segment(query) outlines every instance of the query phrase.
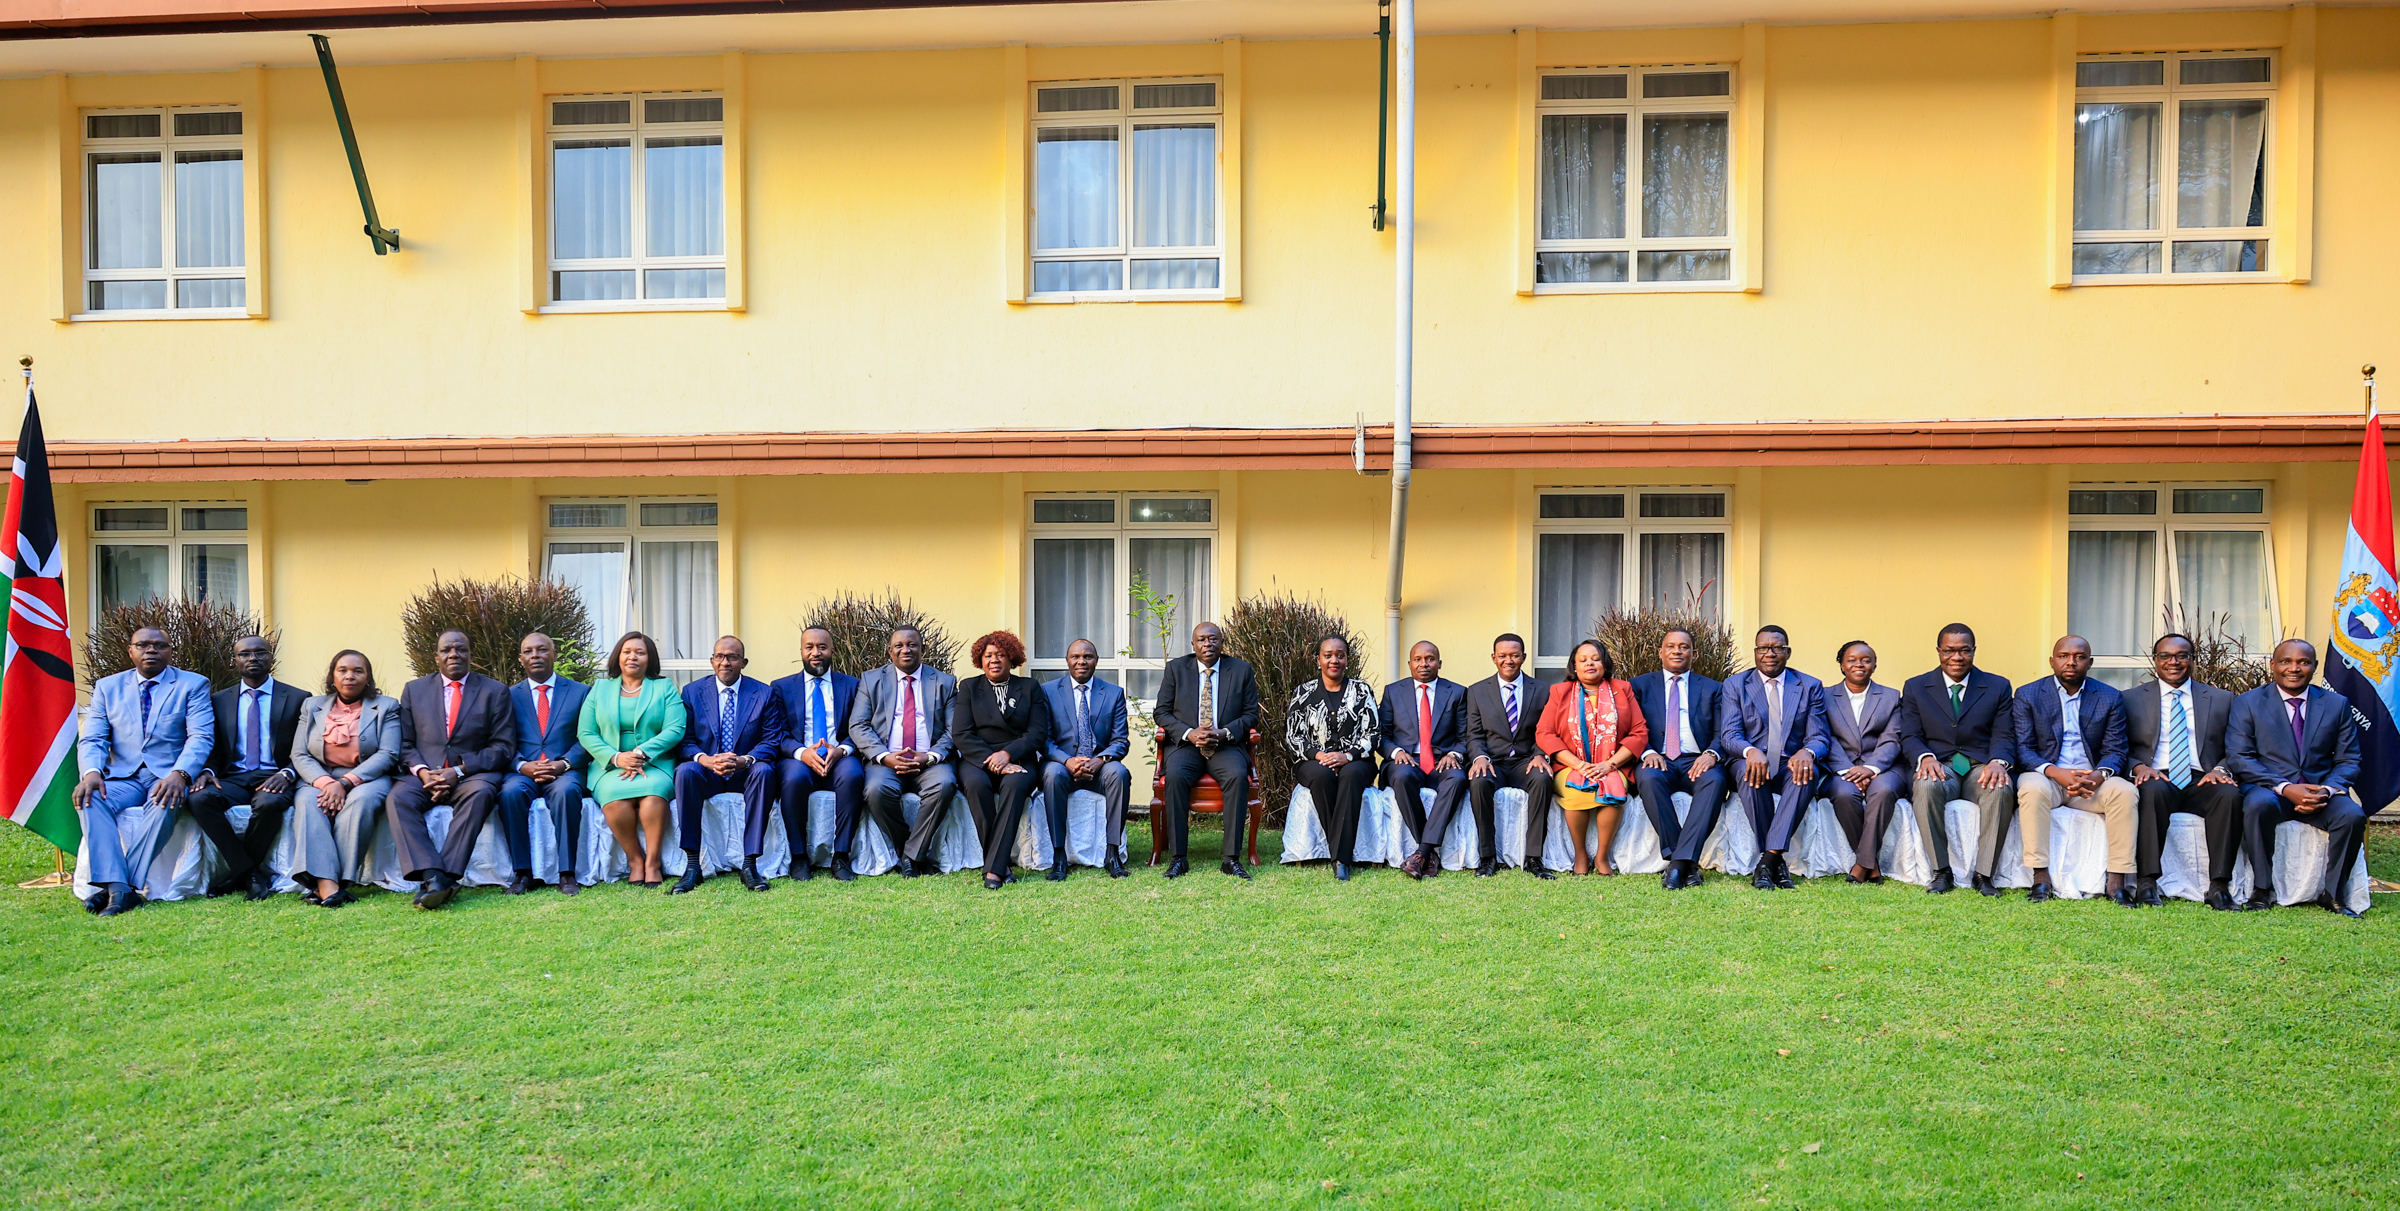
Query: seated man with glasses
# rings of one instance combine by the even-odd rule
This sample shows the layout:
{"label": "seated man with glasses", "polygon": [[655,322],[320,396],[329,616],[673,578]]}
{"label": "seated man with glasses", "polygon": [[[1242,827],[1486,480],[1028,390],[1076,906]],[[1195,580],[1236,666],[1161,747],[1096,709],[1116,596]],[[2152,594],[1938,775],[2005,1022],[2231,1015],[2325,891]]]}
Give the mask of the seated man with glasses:
{"label": "seated man with glasses", "polygon": [[2201,816],[2209,855],[2209,884],[2203,900],[2212,910],[2229,911],[2237,907],[2230,894],[2232,871],[2241,845],[2242,791],[2226,766],[2225,741],[2235,694],[2192,679],[2194,642],[2180,633],[2168,633],[2153,643],[2152,662],[2155,678],[2123,693],[2130,748],[2131,776],[2137,792],[2136,902],[2147,907],[2164,904],[2159,885],[2165,836],[2174,813]]}
{"label": "seated man with glasses", "polygon": [[2016,797],[2009,759],[2015,749],[2013,687],[2007,680],[1974,667],[1976,641],[1969,625],[1954,622],[1943,627],[1937,638],[1938,668],[1904,682],[1900,710],[1902,757],[1916,762],[1911,805],[1933,875],[1926,890],[1935,895],[1955,890],[1946,820],[1947,803],[1972,793],[1981,810],[1977,865],[1971,869],[1973,887],[1989,896],[2001,895],[1991,876]]}

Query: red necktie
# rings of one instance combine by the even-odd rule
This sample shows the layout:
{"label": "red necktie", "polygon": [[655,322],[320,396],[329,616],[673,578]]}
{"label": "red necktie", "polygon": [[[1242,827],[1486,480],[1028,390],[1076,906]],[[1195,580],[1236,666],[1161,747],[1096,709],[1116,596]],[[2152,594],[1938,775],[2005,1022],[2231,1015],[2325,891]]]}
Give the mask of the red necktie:
{"label": "red necktie", "polygon": [[463,693],[463,684],[457,681],[447,681],[446,688],[447,731],[454,734]]}
{"label": "red necktie", "polygon": [[[537,727],[541,738],[545,745],[549,728],[550,712],[549,685],[545,684],[534,687],[537,697]],[[548,760],[545,747],[539,759]]]}
{"label": "red necktie", "polygon": [[904,694],[902,708],[901,749],[906,752],[915,752],[917,745],[917,702],[913,675],[903,676]]}
{"label": "red necktie", "polygon": [[1430,774],[1436,765],[1431,738],[1433,727],[1432,702],[1432,686],[1427,683],[1420,683],[1418,722],[1419,739],[1418,746],[1418,764],[1422,772]]}

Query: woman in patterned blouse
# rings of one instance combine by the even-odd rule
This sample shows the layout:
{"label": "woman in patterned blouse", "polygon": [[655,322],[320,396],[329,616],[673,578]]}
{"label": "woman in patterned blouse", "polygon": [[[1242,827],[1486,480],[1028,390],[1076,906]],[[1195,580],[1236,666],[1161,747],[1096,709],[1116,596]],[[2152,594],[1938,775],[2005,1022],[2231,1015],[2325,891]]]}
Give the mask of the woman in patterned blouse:
{"label": "woman in patterned blouse", "polygon": [[1317,651],[1318,677],[1293,689],[1287,706],[1286,743],[1294,758],[1296,780],[1307,790],[1325,828],[1336,879],[1348,880],[1363,795],[1374,779],[1373,755],[1378,746],[1378,713],[1370,686],[1347,675],[1350,647],[1340,635],[1327,635],[1320,640]]}

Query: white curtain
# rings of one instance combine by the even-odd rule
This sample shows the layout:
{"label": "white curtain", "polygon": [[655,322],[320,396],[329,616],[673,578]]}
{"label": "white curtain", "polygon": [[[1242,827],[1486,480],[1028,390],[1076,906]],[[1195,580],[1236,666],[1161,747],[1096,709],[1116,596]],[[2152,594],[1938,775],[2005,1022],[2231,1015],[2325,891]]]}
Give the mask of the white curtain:
{"label": "white curtain", "polygon": [[644,628],[659,645],[662,660],[695,660],[707,658],[717,637],[718,543],[712,540],[641,543],[640,595]]}
{"label": "white curtain", "polygon": [[175,167],[176,264],[183,267],[237,267],[244,264],[243,183],[241,152],[235,151],[178,152]]}
{"label": "white curtain", "polygon": [[2178,191],[2178,225],[2184,227],[2242,227],[2263,225],[2263,160],[2265,100],[2183,101],[2179,117]]}
{"label": "white curtain", "polygon": [[168,548],[160,545],[129,545],[111,544],[98,547],[96,554],[101,608],[141,603],[166,597],[168,589]]}
{"label": "white curtain", "polygon": [[1135,126],[1133,134],[1133,166],[1134,242],[1137,247],[1205,247],[1216,243],[1217,175],[1217,132],[1213,123]]}
{"label": "white curtain", "polygon": [[2277,638],[2270,628],[2264,534],[2256,531],[2179,531],[2174,534],[2181,607],[2191,625],[2206,627],[2223,615],[2227,632],[2244,640],[2255,654]]}
{"label": "white curtain", "polygon": [[[1188,632],[1203,619],[1210,600],[1210,538],[1134,538],[1129,541],[1130,573],[1144,576],[1152,591],[1175,597],[1175,609],[1168,642],[1162,649],[1156,635],[1141,618],[1133,618],[1133,646],[1138,656],[1155,658],[1176,655],[1188,649]],[[1127,601],[1129,615],[1133,606]]]}
{"label": "white curtain", "polygon": [[595,648],[606,648],[627,630],[625,610],[628,554],[624,542],[554,542],[548,548],[548,577],[577,589],[592,625]]}
{"label": "white curtain", "polygon": [[2157,548],[2154,531],[2072,531],[2069,535],[2069,631],[2088,640],[2096,656],[2138,656],[2146,653],[2161,621],[2153,613]]}
{"label": "white curtain", "polygon": [[1625,235],[1625,114],[1549,114],[1542,118],[1542,238],[1546,240],[1614,240]]}
{"label": "white curtain", "polygon": [[1727,234],[1728,114],[1647,115],[1643,121],[1643,235],[1653,237],[1717,237]]}
{"label": "white curtain", "polygon": [[237,544],[184,544],[183,549],[183,599],[188,602],[215,602],[228,604],[241,611],[247,611],[247,548]]}
{"label": "white curtain", "polygon": [[1138,290],[1181,289],[1214,289],[1220,284],[1219,263],[1216,259],[1184,258],[1135,260],[1131,262],[1130,288]]}
{"label": "white curtain", "polygon": [[1039,249],[1105,248],[1119,245],[1117,190],[1119,166],[1119,129],[1114,127],[1039,128],[1035,161],[1035,244]]}
{"label": "white curtain", "polygon": [[2162,108],[2156,103],[2122,104],[2081,104],[2076,109],[2075,144],[2074,228],[2079,231],[2147,230],[2160,226],[2156,210]]}
{"label": "white curtain", "polygon": [[555,256],[561,259],[614,258],[631,256],[630,221],[632,153],[629,139],[561,140],[554,146],[553,181],[554,209],[553,235]]}
{"label": "white curtain", "polygon": [[645,147],[647,254],[651,256],[715,256],[724,254],[722,138],[718,136],[647,139]]}
{"label": "white curtain", "polygon": [[1624,537],[1614,534],[1541,534],[1538,557],[1537,649],[1540,656],[1565,657],[1576,643],[1589,635],[1592,622],[1601,614],[1616,606],[1623,577]]}
{"label": "white curtain", "polygon": [[1724,535],[1715,533],[1647,534],[1641,536],[1642,591],[1649,609],[1678,610],[1696,604],[1702,615],[1721,618],[1722,574]]}
{"label": "white curtain", "polygon": [[91,157],[90,211],[93,242],[91,267],[98,269],[162,267],[160,157],[153,152],[96,154]]}
{"label": "white curtain", "polygon": [[1034,542],[1033,656],[1038,659],[1061,659],[1075,639],[1090,639],[1099,649],[1103,661],[1114,657],[1114,538],[1104,538],[1038,539]]}

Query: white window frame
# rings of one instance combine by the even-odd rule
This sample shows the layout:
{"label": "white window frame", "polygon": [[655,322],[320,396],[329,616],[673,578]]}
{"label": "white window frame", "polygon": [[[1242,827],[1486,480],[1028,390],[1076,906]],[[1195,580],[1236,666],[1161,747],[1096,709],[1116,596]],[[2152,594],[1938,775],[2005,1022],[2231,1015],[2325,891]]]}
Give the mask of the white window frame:
{"label": "white window frame", "polygon": [[[1551,534],[1610,534],[1623,536],[1618,602],[1634,607],[1646,601],[1641,580],[1640,537],[1647,534],[1717,534],[1723,536],[1722,566],[1729,573],[1734,554],[1732,539],[1733,486],[1729,484],[1651,484],[1643,485],[1548,485],[1535,489],[1534,516],[1534,599],[1525,616],[1530,619],[1528,666],[1547,681],[1565,674],[1567,656],[1541,656],[1540,607],[1542,572],[1540,565],[1541,536]],[[1640,498],[1644,493],[1684,495],[1718,493],[1725,503],[1722,517],[1650,518],[1640,517]],[[1618,495],[1624,499],[1625,515],[1619,518],[1541,518],[1540,497]],[[1717,587],[1720,615],[1724,612],[1727,592],[1722,574]]]}
{"label": "white window frame", "polygon": [[[254,250],[247,247],[249,211],[257,202],[249,195],[246,178],[242,201],[244,233],[243,265],[183,268],[177,265],[174,164],[176,153],[188,151],[232,151],[247,159],[243,135],[176,136],[173,131],[177,114],[240,114],[245,130],[250,120],[239,105],[211,105],[87,109],[79,112],[81,151],[78,158],[83,267],[76,319],[220,319],[249,318],[248,260]],[[159,268],[99,269],[91,266],[96,253],[93,205],[93,158],[99,154],[157,152],[162,179],[159,198],[160,262]],[[146,281],[165,279],[165,308],[96,309],[92,305],[92,284],[109,281]],[[212,280],[243,279],[245,305],[230,307],[177,307],[177,284],[181,280]],[[95,138],[90,134],[92,118],[154,114],[160,118],[160,135],[152,138]]]}
{"label": "white window frame", "polygon": [[[1117,202],[1119,242],[1113,249],[1088,248],[1044,250],[1039,247],[1037,162],[1027,163],[1026,230],[1028,302],[1220,301],[1226,298],[1228,201],[1225,186],[1225,82],[1220,75],[1034,81],[1028,84],[1028,156],[1038,158],[1040,129],[1116,125],[1119,129]],[[1172,248],[1133,246],[1133,134],[1137,124],[1158,119],[1175,119],[1181,125],[1205,118],[1216,128],[1214,245]],[[1119,261],[1126,288],[1114,291],[1034,291],[1035,266],[1043,262]],[[1131,287],[1134,260],[1215,259],[1219,264],[1219,286],[1204,289],[1138,290]],[[1117,86],[1120,104],[1116,109],[1042,114],[1039,95],[1045,89]],[[1138,85],[1212,84],[1216,103],[1205,107],[1133,108],[1134,88]]]}
{"label": "white window frame", "polygon": [[[1537,193],[1534,218],[1538,225],[1543,199],[1538,195],[1541,118],[1562,114],[1621,114],[1626,116],[1627,174],[1625,192],[1625,236],[1613,239],[1546,239],[1535,237],[1534,294],[1739,292],[1745,289],[1742,238],[1741,125],[1736,108],[1740,85],[1737,63],[1687,63],[1683,64],[1617,65],[1542,68],[1537,77],[1625,75],[1627,96],[1623,99],[1542,100],[1537,82],[1535,127]],[[1643,118],[1647,116],[1723,113],[1727,120],[1726,177],[1726,235],[1719,237],[1646,237],[1642,235]],[[1625,252],[1628,280],[1620,283],[1540,283],[1539,257],[1545,252]],[[1700,251],[1721,249],[1728,254],[1728,276],[1716,281],[1638,281],[1641,251]],[[1679,74],[1725,72],[1728,91],[1721,97],[1642,98],[1644,76]]]}
{"label": "white window frame", "polygon": [[[642,505],[720,504],[712,494],[635,496],[543,497],[541,565],[543,578],[551,577],[552,546],[559,543],[625,543],[624,594],[619,606],[627,630],[638,630],[655,637],[656,629],[647,622],[641,597],[641,544],[645,541],[712,541],[718,544],[718,612],[723,618],[726,550],[722,532],[722,513],[716,525],[646,526],[641,523]],[[622,506],[626,512],[623,526],[559,526],[552,524],[552,507],[562,505]],[[685,685],[708,673],[710,667],[707,658],[669,659],[661,652],[661,673]],[[604,667],[611,646],[621,634],[594,635],[594,674]],[[710,622],[711,629],[722,624],[718,621]]]}
{"label": "white window frame", "polygon": [[[2173,537],[2180,531],[2253,532],[2262,535],[2262,553],[2268,636],[2250,636],[2250,644],[2271,643],[2283,636],[2273,525],[2273,485],[2267,481],[2149,481],[2072,483],[2068,491],[2156,491],[2158,508],[2151,514],[2067,514],[2069,532],[2154,532],[2151,600],[2146,615],[2153,640],[2166,630],[2163,611],[2172,608],[2184,626],[2206,626],[2207,619],[2187,617]],[[2252,489],[2261,491],[2261,511],[2256,514],[2208,513],[2177,513],[2174,508],[2174,493],[2178,490]],[[2095,671],[2132,670],[2145,677],[2151,667],[2146,651],[2131,655],[2095,655]],[[2073,583],[2068,584],[2071,617]]]}
{"label": "white window frame", "polygon": [[[2162,111],[2161,159],[2156,180],[2164,225],[2146,230],[2072,230],[2070,243],[2159,243],[2161,272],[2150,274],[2072,274],[2074,285],[2252,282],[2277,279],[2277,267],[2286,250],[2275,236],[2278,200],[2274,186],[2279,149],[2277,106],[2282,79],[2280,57],[2272,48],[2184,53],[2125,53],[2078,56],[2075,63],[2161,61],[2163,85],[2076,88],[2075,106],[2093,103],[2157,103]],[[2180,101],[2198,99],[2263,100],[2265,104],[2261,183],[2261,225],[2255,226],[2208,228],[2180,226]],[[2176,273],[2172,268],[2174,245],[2179,242],[2252,241],[2265,243],[2265,255],[2256,271]],[[2267,58],[2269,78],[2265,83],[2190,85],[2179,84],[2182,62],[2193,60]]]}
{"label": "white window frame", "polygon": [[[1169,657],[1151,658],[1124,656],[1134,637],[1129,590],[1133,571],[1130,550],[1132,541],[1141,538],[1209,538],[1209,599],[1189,614],[1196,621],[1217,618],[1225,590],[1221,562],[1221,503],[1213,490],[1144,490],[1109,492],[1041,492],[1027,494],[1024,563],[1026,642],[1029,653],[1037,649],[1041,638],[1033,634],[1038,586],[1034,574],[1034,541],[1049,538],[1115,538],[1111,593],[1119,608],[1112,609],[1112,633],[1108,636],[1071,636],[1067,639],[1090,638],[1104,646],[1096,674],[1132,692],[1131,674],[1137,670],[1162,671]],[[1114,499],[1116,523],[1041,523],[1034,520],[1037,501]],[[1131,518],[1132,500],[1160,498],[1209,500],[1211,522],[1144,523]],[[1067,667],[1063,656],[1036,660],[1029,655],[1027,673],[1045,680],[1064,673]],[[1188,651],[1187,636],[1180,645]]]}
{"label": "white window frame", "polygon": [[[251,594],[250,579],[258,557],[257,519],[251,502],[244,500],[144,500],[91,501],[84,507],[90,562],[88,616],[96,627],[103,610],[100,548],[107,547],[157,547],[168,551],[166,599],[179,600],[184,594],[186,547],[195,545],[245,547],[245,573],[239,605],[247,612],[257,613]],[[167,510],[166,528],[158,530],[102,530],[98,524],[101,509],[154,508]],[[184,530],[182,510],[189,508],[218,509],[239,508],[245,510],[245,527],[241,530]]]}
{"label": "white window frame", "polygon": [[[647,271],[671,269],[728,269],[728,253],[711,256],[652,256],[647,254],[647,137],[708,136],[726,137],[726,122],[651,123],[646,120],[644,102],[655,99],[724,99],[721,92],[708,90],[576,94],[547,94],[542,97],[545,131],[543,175],[547,184],[544,202],[545,263],[540,312],[551,313],[727,309],[727,297],[649,299],[641,296],[647,289]],[[629,218],[632,255],[616,258],[561,258],[556,253],[558,231],[555,168],[558,142],[619,137],[628,139],[633,153]],[[632,271],[637,298],[610,300],[559,300],[556,275],[565,271]],[[632,120],[622,124],[558,124],[555,106],[562,102],[599,102],[627,100]],[[720,204],[734,182],[720,181]],[[725,231],[725,248],[732,247],[733,232]]]}

